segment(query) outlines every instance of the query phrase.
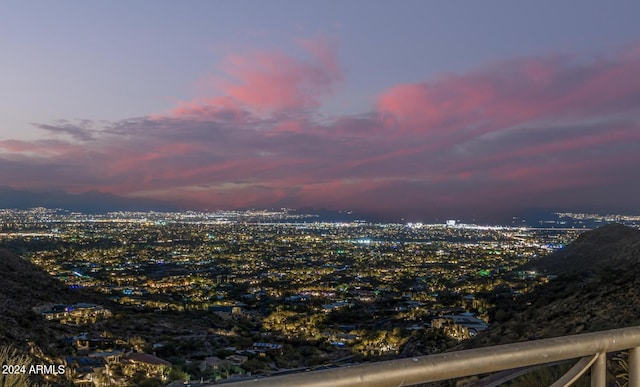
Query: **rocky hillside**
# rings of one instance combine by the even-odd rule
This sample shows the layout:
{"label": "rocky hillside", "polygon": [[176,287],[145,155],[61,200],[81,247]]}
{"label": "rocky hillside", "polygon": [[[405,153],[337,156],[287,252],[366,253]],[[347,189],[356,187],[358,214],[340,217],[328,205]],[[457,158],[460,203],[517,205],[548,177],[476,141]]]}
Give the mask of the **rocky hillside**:
{"label": "rocky hillside", "polygon": [[531,261],[522,267],[526,270],[534,270],[559,275],[579,275],[588,276],[603,270],[616,271],[636,264],[640,258],[640,230],[614,223],[606,225],[592,231],[581,234],[575,241],[556,252],[537,260]]}
{"label": "rocky hillside", "polygon": [[464,348],[484,346],[530,339],[581,333],[636,325],[640,325],[640,230],[616,224],[611,224],[583,234],[574,242],[563,249],[546,257],[528,263],[523,268],[558,275],[557,278],[512,302],[506,302],[497,308],[491,328],[474,339],[464,344]]}
{"label": "rocky hillside", "polygon": [[49,332],[53,328],[58,328],[60,324],[47,324],[42,317],[34,312],[32,308],[49,303],[60,304],[84,302],[95,302],[95,296],[83,292],[70,290],[42,269],[6,250],[0,250],[0,345],[22,346],[27,340],[45,344],[48,339],[55,336],[55,332]]}

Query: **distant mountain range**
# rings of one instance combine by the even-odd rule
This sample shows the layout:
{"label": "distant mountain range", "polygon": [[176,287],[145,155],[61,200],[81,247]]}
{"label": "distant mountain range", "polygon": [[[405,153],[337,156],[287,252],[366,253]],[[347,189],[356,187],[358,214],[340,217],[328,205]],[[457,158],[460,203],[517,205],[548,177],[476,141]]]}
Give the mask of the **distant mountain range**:
{"label": "distant mountain range", "polygon": [[[73,194],[58,190],[54,191],[37,192],[13,188],[0,185],[0,209],[27,209],[36,207],[57,208],[89,214],[100,214],[116,211],[136,211],[143,212],[147,211],[170,212],[185,210],[197,210],[203,207],[203,203],[194,203],[192,207],[155,199],[126,197],[95,191]],[[463,220],[458,223],[498,224],[503,225],[558,228],[595,228],[603,224],[602,220],[561,218],[557,215],[555,210],[547,210],[540,209],[523,211],[519,216],[503,218],[495,218],[491,223],[481,219]],[[373,222],[406,222],[401,218],[390,216],[385,217],[378,215],[345,209],[340,210],[309,206],[295,209],[295,213],[314,215],[314,221],[341,222],[350,222],[359,220]],[[445,223],[445,217],[436,219],[423,219],[419,222],[426,222]],[[213,206],[208,210],[242,210],[231,208],[217,208]]]}
{"label": "distant mountain range", "polygon": [[72,211],[92,214],[99,213],[104,213],[112,211],[177,211],[181,208],[171,203],[153,199],[133,198],[129,198],[93,191],[77,194],[70,194],[62,191],[40,192],[34,192],[14,189],[6,186],[0,186],[0,208],[19,209],[24,209],[37,207],[56,208],[60,208]]}
{"label": "distant mountain range", "polygon": [[[0,186],[0,208],[15,209],[27,209],[36,207],[55,208],[90,214],[97,214],[115,211],[149,211],[170,212],[184,210],[195,210],[195,208],[184,208],[169,202],[159,200],[138,198],[131,198],[93,191],[76,194],[72,194],[61,191],[36,192],[14,189],[7,186]],[[323,208],[315,208],[308,207],[297,209],[296,214],[309,214],[318,216],[313,220],[328,221],[351,221],[363,218],[349,211],[336,211]]]}

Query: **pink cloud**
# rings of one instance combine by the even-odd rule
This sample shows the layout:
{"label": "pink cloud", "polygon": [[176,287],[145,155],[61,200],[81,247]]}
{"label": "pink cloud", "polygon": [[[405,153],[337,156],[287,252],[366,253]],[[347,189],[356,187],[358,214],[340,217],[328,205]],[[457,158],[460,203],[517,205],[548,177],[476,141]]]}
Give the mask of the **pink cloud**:
{"label": "pink cloud", "polygon": [[[466,136],[480,135],[490,131],[499,131],[520,123],[538,119],[554,120],[567,119],[582,119],[599,115],[630,110],[632,101],[639,103],[640,77],[636,76],[640,64],[640,55],[632,48],[605,58],[585,58],[566,56],[550,56],[545,58],[525,59],[498,63],[464,75],[443,75],[432,81],[394,86],[380,95],[377,101],[377,109],[386,119],[387,125],[395,129],[443,134],[453,131],[467,131]],[[473,129],[474,125],[481,125],[482,129]]]}
{"label": "pink cloud", "polygon": [[203,117],[213,118],[223,112],[239,117],[243,116],[246,110],[259,114],[266,114],[284,110],[311,109],[319,107],[324,98],[331,96],[336,86],[343,78],[335,53],[334,45],[326,38],[317,38],[297,41],[299,47],[306,58],[301,58],[282,51],[257,51],[241,54],[230,54],[218,67],[220,74],[214,76],[214,83],[220,94],[215,97],[179,102],[177,107],[172,110],[172,115],[180,117]]}
{"label": "pink cloud", "polygon": [[152,171],[157,169],[158,163],[162,160],[167,160],[172,161],[183,156],[194,152],[198,152],[202,150],[202,145],[191,143],[167,143],[159,146],[154,149],[143,152],[128,153],[123,153],[115,160],[107,166],[107,173],[111,175],[119,175],[125,172],[133,170],[148,169]]}
{"label": "pink cloud", "polygon": [[387,119],[392,118],[397,120],[396,128],[401,128],[426,132],[437,130],[439,124],[448,119],[452,119],[458,122],[462,121],[469,122],[474,119],[481,119],[484,107],[495,98],[495,91],[490,86],[471,79],[463,79],[453,76],[448,76],[433,84],[426,83],[418,84],[404,84],[392,87],[378,98],[378,109]]}
{"label": "pink cloud", "polygon": [[260,111],[269,111],[296,108],[313,108],[318,107],[322,98],[330,95],[336,83],[342,79],[338,66],[332,52],[324,41],[307,41],[302,45],[311,57],[310,61],[302,61],[282,52],[268,52],[264,51],[246,55],[231,55],[222,66],[222,70],[227,76],[228,80],[221,82],[224,93],[243,105],[251,107]]}

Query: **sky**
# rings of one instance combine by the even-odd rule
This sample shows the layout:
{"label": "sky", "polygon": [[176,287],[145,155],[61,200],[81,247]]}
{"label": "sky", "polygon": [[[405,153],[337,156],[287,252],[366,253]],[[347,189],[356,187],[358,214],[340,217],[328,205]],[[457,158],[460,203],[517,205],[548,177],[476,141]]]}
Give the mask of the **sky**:
{"label": "sky", "polygon": [[0,186],[40,192],[59,190],[74,193],[97,191],[129,197],[162,199],[190,209],[317,208],[354,211],[388,218],[424,221],[437,218],[490,219],[537,209],[640,213],[640,199],[640,5],[639,1],[435,1],[326,0],[320,1],[102,1],[5,1],[0,16]]}

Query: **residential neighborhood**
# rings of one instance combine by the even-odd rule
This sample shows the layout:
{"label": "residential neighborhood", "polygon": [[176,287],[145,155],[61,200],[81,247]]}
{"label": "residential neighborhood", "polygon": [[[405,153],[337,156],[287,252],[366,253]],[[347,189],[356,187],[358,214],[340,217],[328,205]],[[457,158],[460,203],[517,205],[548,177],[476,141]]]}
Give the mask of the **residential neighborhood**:
{"label": "residential neighborhood", "polygon": [[[114,213],[100,216],[71,213],[59,210],[36,209],[24,212],[6,212],[12,228],[0,236],[3,244],[24,250],[23,258],[40,268],[71,292],[93,295],[76,303],[48,302],[32,308],[42,321],[61,333],[45,341],[48,348],[34,349],[34,353],[50,351],[46,361],[64,365],[68,371],[62,378],[77,385],[160,385],[182,380],[197,384],[237,378],[261,376],[419,354],[442,350],[481,333],[497,318],[492,311],[497,302],[516,299],[555,277],[517,269],[520,265],[561,248],[583,231],[578,229],[464,225],[452,221],[441,224],[381,224],[358,221],[343,223],[322,222],[285,212],[235,213]],[[434,343],[427,349],[417,350],[416,341]]]}

